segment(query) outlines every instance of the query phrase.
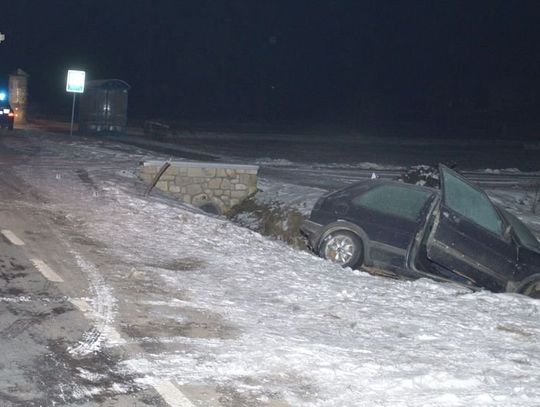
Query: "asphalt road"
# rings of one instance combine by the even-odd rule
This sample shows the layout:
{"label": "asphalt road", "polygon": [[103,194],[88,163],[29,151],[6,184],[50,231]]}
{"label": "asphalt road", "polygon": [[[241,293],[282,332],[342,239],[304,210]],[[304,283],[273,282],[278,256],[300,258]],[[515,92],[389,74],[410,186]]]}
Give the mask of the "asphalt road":
{"label": "asphalt road", "polygon": [[[66,214],[48,209],[48,198],[19,178],[12,169],[15,164],[23,164],[38,171],[45,158],[38,144],[25,140],[24,148],[19,151],[6,147],[3,140],[16,134],[0,134],[0,315],[0,337],[2,349],[0,353],[0,403],[1,407],[76,406],[193,406],[176,385],[165,380],[158,380],[152,385],[143,386],[135,382],[135,378],[118,368],[119,362],[129,357],[145,355],[147,351],[130,334],[137,327],[142,327],[145,319],[132,310],[126,310],[117,322],[109,323],[112,303],[122,302],[122,290],[127,291],[127,286],[111,288],[112,283],[102,276],[111,274],[113,261],[100,253],[100,241],[90,241],[78,232],[78,227]],[[81,183],[88,183],[83,170],[78,167]],[[74,171],[67,162],[63,162],[65,170]],[[108,346],[95,346],[104,341]],[[129,281],[132,287],[137,284]]]}
{"label": "asphalt road", "polygon": [[[214,386],[181,384],[158,371],[142,376],[121,364],[127,360],[159,360],[186,350],[184,344],[173,338],[221,338],[230,334],[225,323],[216,315],[180,305],[175,310],[183,321],[166,316],[171,300],[184,300],[182,292],[159,286],[144,270],[153,264],[120,261],[99,238],[91,237],[84,233],[84,217],[75,217],[64,210],[54,188],[46,187],[45,177],[56,174],[59,183],[69,176],[81,197],[81,202],[75,196],[70,204],[74,211],[84,206],[84,197],[94,197],[102,193],[90,172],[110,166],[126,167],[123,156],[112,161],[91,159],[89,155],[97,145],[90,147],[79,139],[57,134],[0,132],[0,344],[0,407],[92,406],[223,407],[259,406],[264,407],[287,407],[277,399],[260,404],[229,388],[218,388]],[[70,156],[58,155],[47,141],[50,137],[58,146],[70,145]],[[16,169],[33,175],[35,182],[31,185],[19,177]],[[182,270],[193,266],[189,264],[158,265]],[[117,157],[118,146],[110,151],[111,157]]]}
{"label": "asphalt road", "polygon": [[[7,407],[14,406],[69,406],[73,405],[96,406],[167,406],[153,389],[142,389],[134,384],[133,377],[123,376],[116,371],[115,365],[124,355],[124,349],[112,347],[85,354],[70,352],[95,332],[95,323],[79,309],[76,300],[91,297],[93,288],[72,257],[66,254],[71,248],[66,233],[66,219],[60,214],[46,210],[47,199],[17,177],[10,169],[10,165],[2,165],[0,173],[0,226],[1,230],[0,249],[0,334],[2,350],[0,354],[0,405]],[[0,145],[0,164],[23,158]],[[121,385],[127,390],[120,394],[113,389]],[[96,388],[103,389],[94,397],[91,392]]]}
{"label": "asphalt road", "polygon": [[[324,189],[336,189],[355,182],[371,178],[373,173],[383,179],[397,179],[405,172],[392,166],[421,165],[430,164],[436,166],[439,162],[456,165],[458,170],[469,179],[484,188],[494,188],[515,186],[527,189],[534,188],[540,181],[540,171],[539,162],[536,158],[538,150],[528,148],[522,143],[495,143],[491,145],[486,143],[452,146],[451,142],[446,144],[422,145],[420,140],[409,145],[393,145],[384,140],[379,143],[356,143],[349,141],[350,145],[342,148],[341,143],[333,144],[325,142],[321,144],[287,140],[257,141],[256,135],[252,135],[239,142],[235,136],[230,141],[223,137],[179,138],[175,142],[146,139],[139,136],[108,136],[109,140],[148,149],[170,157],[189,160],[210,161],[231,160],[246,164],[256,164],[260,165],[259,176],[282,182]],[[358,163],[379,163],[378,158],[383,163],[393,162],[387,166],[374,164],[377,169],[358,168]],[[494,171],[476,170],[470,169],[483,167]],[[371,156],[372,151],[378,151],[377,155]],[[517,173],[516,168],[524,170]]]}
{"label": "asphalt road", "polygon": [[[209,162],[223,160],[260,165],[259,175],[284,182],[325,189],[334,189],[371,177],[373,170],[356,167],[358,163],[374,163],[381,168],[374,171],[380,178],[397,179],[403,171],[393,168],[417,165],[436,165],[440,163],[452,164],[469,179],[486,189],[515,185],[526,188],[538,184],[540,177],[540,162],[537,158],[540,150],[540,140],[529,141],[506,139],[469,139],[449,138],[429,139],[418,137],[377,137],[373,135],[357,135],[337,134],[317,135],[254,133],[241,133],[237,134],[213,132],[207,133],[179,132],[175,137],[158,137],[154,139],[137,129],[130,129],[129,135],[113,136],[100,135],[96,138],[147,149],[168,157]],[[33,127],[65,134],[69,132],[69,124],[42,120],[32,125]],[[500,173],[480,171],[479,169],[520,169],[520,173],[509,171]],[[263,163],[253,161],[262,159]]]}

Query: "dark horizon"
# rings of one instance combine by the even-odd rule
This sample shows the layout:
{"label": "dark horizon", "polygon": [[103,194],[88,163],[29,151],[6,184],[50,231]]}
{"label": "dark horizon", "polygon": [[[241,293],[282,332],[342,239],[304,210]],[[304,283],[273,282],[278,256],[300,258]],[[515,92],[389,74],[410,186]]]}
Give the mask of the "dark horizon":
{"label": "dark horizon", "polygon": [[118,78],[130,83],[130,115],[191,120],[317,121],[401,120],[448,119],[448,110],[464,115],[482,115],[497,120],[502,116],[534,122],[540,105],[540,50],[539,39],[540,4],[536,1],[450,1],[446,2],[372,1],[276,1],[264,3],[253,1],[130,1],[128,6],[122,1],[53,1],[19,0],[3,10],[0,20],[0,31],[6,35],[6,41],[0,44],[0,76],[5,84],[9,74],[19,67],[30,74],[30,107],[35,112],[63,114],[72,101],[64,92],[67,69],[84,69],[88,79]]}

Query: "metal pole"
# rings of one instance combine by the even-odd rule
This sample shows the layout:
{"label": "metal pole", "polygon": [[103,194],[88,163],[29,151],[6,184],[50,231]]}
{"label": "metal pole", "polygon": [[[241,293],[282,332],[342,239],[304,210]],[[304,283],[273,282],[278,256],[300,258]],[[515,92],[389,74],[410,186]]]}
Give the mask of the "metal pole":
{"label": "metal pole", "polygon": [[70,132],[70,136],[72,136],[73,132],[74,114],[75,106],[76,94],[77,93],[73,92],[73,101],[72,108],[71,121]]}

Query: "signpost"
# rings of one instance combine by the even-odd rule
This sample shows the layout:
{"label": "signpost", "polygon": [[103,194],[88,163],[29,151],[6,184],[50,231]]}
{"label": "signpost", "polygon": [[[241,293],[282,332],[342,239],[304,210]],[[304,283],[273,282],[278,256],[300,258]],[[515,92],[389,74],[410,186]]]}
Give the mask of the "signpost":
{"label": "signpost", "polygon": [[76,96],[77,93],[84,93],[85,81],[85,71],[73,70],[68,70],[67,80],[66,87],[66,91],[73,93],[73,99],[72,110],[70,131],[70,135],[72,135],[73,131],[74,116]]}

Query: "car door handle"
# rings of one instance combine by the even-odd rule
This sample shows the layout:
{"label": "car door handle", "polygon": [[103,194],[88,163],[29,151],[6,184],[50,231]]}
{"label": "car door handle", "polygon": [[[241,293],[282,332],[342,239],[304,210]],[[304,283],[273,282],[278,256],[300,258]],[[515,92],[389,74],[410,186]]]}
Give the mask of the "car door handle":
{"label": "car door handle", "polygon": [[455,224],[459,224],[461,219],[457,216],[445,211],[441,213],[443,214],[442,215],[451,222]]}

